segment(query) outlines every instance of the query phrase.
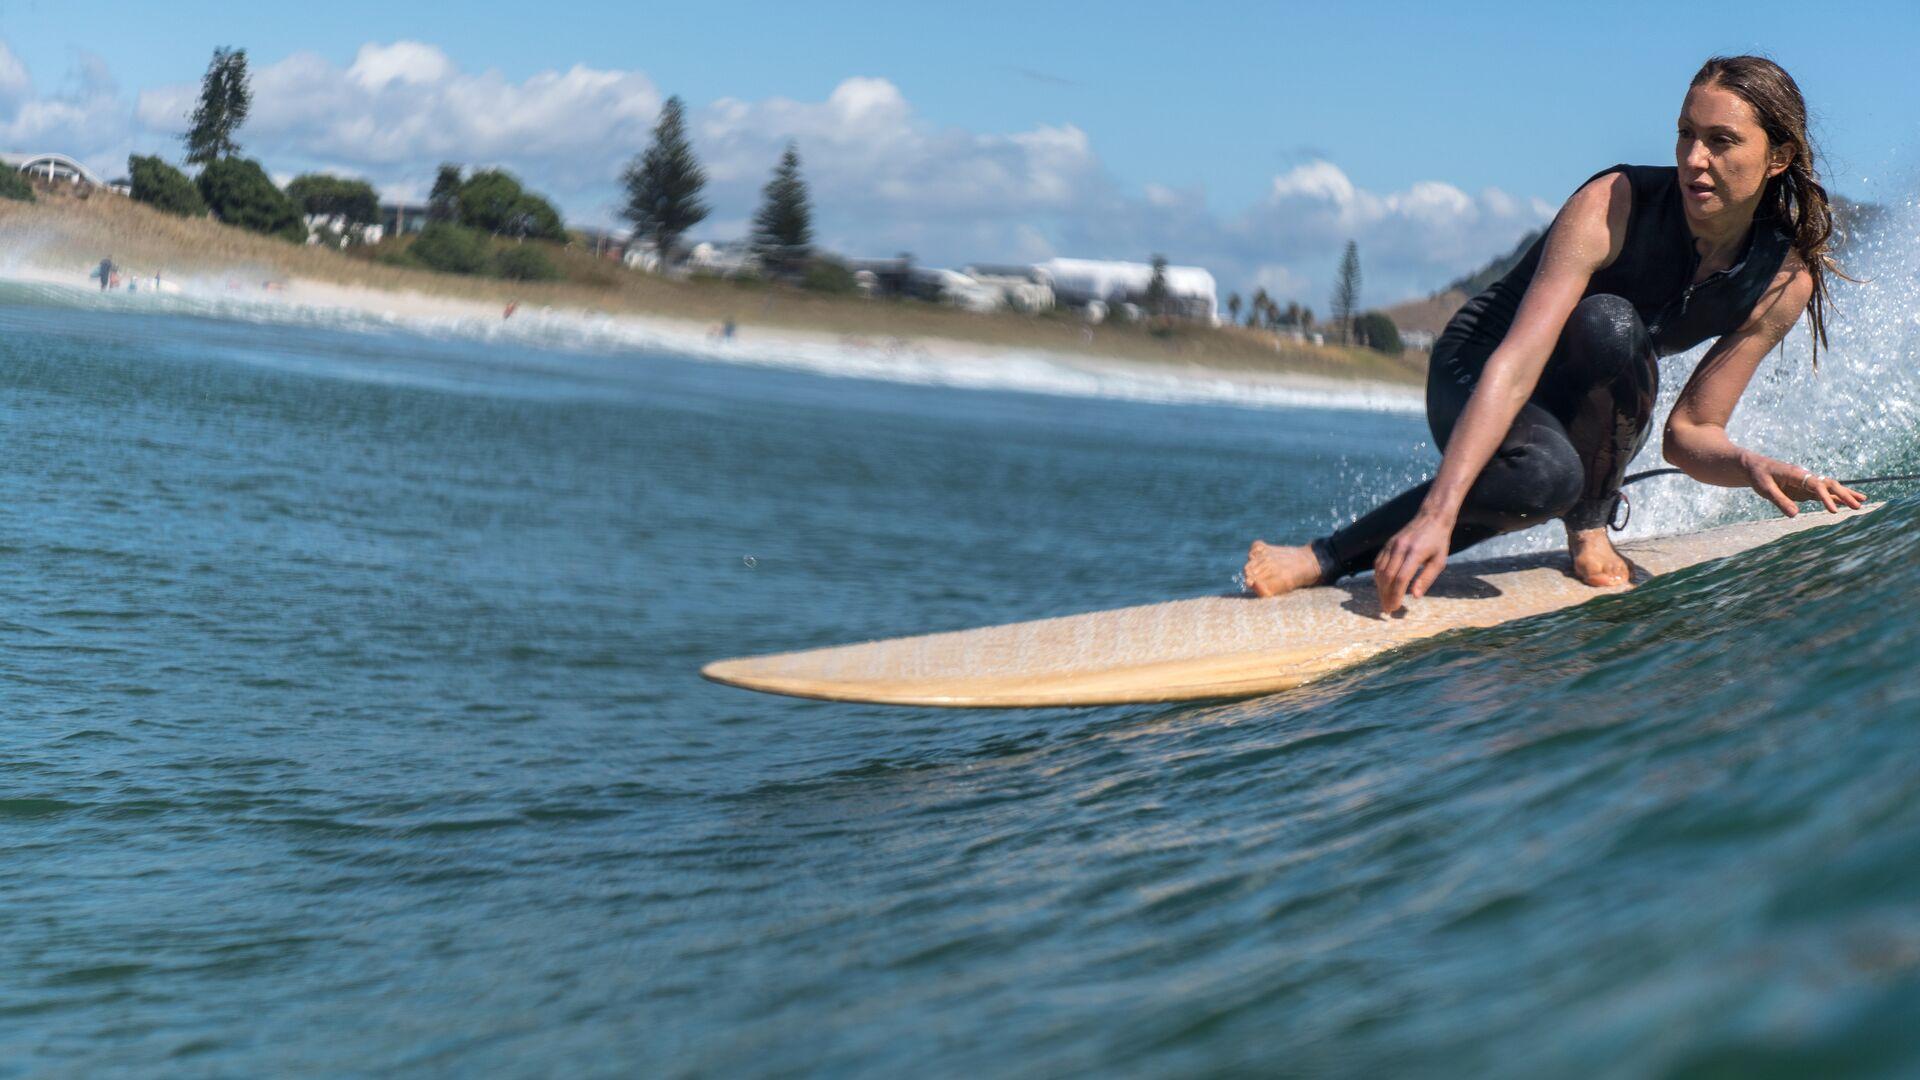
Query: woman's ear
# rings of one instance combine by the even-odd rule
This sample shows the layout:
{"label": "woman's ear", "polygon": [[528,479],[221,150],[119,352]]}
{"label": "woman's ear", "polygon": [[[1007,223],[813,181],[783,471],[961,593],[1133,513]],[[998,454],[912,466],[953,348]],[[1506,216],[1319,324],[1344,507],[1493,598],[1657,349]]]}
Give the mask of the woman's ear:
{"label": "woman's ear", "polygon": [[1780,143],[1771,147],[1769,151],[1769,159],[1768,175],[1769,179],[1777,176],[1784,172],[1791,164],[1794,156],[1794,147],[1789,143]]}

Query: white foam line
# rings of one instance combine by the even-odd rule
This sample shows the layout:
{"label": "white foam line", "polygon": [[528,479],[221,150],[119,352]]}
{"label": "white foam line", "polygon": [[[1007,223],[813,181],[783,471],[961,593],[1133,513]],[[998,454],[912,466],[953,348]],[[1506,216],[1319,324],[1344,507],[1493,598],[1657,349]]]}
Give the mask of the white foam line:
{"label": "white foam line", "polygon": [[717,340],[698,325],[662,318],[618,316],[548,308],[522,309],[506,320],[487,303],[295,282],[281,295],[235,295],[230,285],[200,278],[175,279],[180,293],[110,292],[70,284],[71,277],[15,269],[6,280],[45,290],[42,299],[100,309],[119,309],[354,330],[380,330],[602,352],[655,351],[693,359],[918,385],[1174,404],[1222,405],[1251,408],[1313,408],[1418,414],[1423,408],[1421,395],[1410,387],[1291,374],[1166,367],[1094,356],[1025,349],[999,349],[946,340],[891,339],[878,343],[747,327],[735,340]]}

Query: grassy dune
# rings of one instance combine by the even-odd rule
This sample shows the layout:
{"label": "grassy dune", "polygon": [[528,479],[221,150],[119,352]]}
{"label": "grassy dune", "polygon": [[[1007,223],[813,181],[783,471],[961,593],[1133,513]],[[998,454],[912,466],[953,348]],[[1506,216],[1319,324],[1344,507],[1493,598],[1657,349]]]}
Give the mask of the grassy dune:
{"label": "grassy dune", "polygon": [[1137,324],[1087,327],[1070,315],[973,314],[926,303],[827,295],[781,286],[711,280],[675,281],[627,269],[580,249],[551,247],[548,253],[567,280],[536,284],[457,276],[395,266],[325,248],[297,246],[202,219],[175,218],[121,197],[50,192],[32,204],[0,200],[0,265],[16,257],[43,269],[74,272],[76,282],[105,255],[141,273],[228,274],[246,281],[299,278],[372,289],[502,303],[510,300],[586,311],[712,322],[731,317],[744,329],[766,327],[875,338],[935,338],[982,345],[1072,352],[1166,365],[1415,383],[1424,372],[1424,353],[1394,358],[1363,349],[1299,344],[1258,331],[1181,325],[1157,333]]}

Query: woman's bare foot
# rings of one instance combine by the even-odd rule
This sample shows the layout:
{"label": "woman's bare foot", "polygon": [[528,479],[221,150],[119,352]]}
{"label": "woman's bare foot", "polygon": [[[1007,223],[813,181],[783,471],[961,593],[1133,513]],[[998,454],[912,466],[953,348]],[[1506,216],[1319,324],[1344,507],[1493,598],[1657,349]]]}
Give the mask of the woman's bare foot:
{"label": "woman's bare foot", "polygon": [[1323,575],[1320,563],[1310,545],[1278,546],[1255,540],[1251,546],[1243,574],[1248,590],[1258,597],[1278,596],[1300,588],[1321,584]]}
{"label": "woman's bare foot", "polygon": [[1627,584],[1630,579],[1630,568],[1611,543],[1607,528],[1602,527],[1580,531],[1568,530],[1568,545],[1572,560],[1574,576],[1590,587],[1607,587]]}

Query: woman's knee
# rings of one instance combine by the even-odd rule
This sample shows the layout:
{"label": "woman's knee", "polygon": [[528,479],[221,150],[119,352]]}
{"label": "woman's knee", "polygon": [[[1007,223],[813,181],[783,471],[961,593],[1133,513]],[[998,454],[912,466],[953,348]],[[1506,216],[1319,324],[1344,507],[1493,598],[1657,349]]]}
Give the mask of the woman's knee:
{"label": "woman's knee", "polygon": [[1563,516],[1579,501],[1584,487],[1585,471],[1578,453],[1563,439],[1542,439],[1500,449],[1484,470],[1472,493],[1471,502],[1502,524],[1502,531],[1527,527]]}
{"label": "woman's knee", "polygon": [[1617,295],[1601,293],[1588,296],[1579,301],[1569,318],[1566,331],[1584,350],[1600,352],[1624,359],[1638,359],[1651,351],[1651,338],[1637,311],[1629,301]]}

